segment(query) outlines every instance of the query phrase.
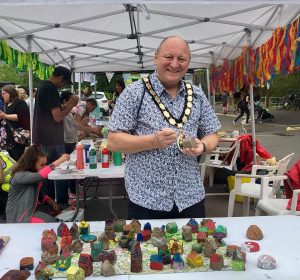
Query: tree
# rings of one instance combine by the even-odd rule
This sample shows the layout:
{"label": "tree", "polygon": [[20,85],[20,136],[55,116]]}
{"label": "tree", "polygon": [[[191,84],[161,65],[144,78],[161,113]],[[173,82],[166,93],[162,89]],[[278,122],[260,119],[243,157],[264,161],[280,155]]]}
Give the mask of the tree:
{"label": "tree", "polygon": [[[9,82],[13,83],[17,85],[22,85],[28,88],[29,87],[28,72],[29,71],[22,72],[18,71],[15,66],[5,64],[5,63],[0,62],[0,82]],[[33,87],[39,87],[41,80],[33,74]]]}

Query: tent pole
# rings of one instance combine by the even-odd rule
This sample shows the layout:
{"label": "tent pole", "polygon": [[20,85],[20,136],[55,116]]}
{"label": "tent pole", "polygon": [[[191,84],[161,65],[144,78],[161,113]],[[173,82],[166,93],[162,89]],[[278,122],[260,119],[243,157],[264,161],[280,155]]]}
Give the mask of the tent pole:
{"label": "tent pole", "polygon": [[[210,103],[212,106],[214,110],[215,111],[216,111],[215,106],[215,92],[216,94],[214,86],[212,86],[212,96],[210,96]],[[210,53],[212,63],[211,64],[211,65],[215,65],[215,53],[212,51],[208,52]]]}
{"label": "tent pole", "polygon": [[[255,123],[254,107],[253,88],[253,83],[250,83],[249,88],[249,92],[251,109],[250,113],[251,121],[252,141],[253,157],[253,164],[256,164],[256,142]],[[251,46],[251,30],[249,29],[246,30],[247,34],[247,42],[249,49]],[[248,48],[248,54],[250,60],[250,51]],[[248,75],[251,75],[253,73],[248,73]]]}
{"label": "tent pole", "polygon": [[211,99],[210,84],[210,75],[209,68],[206,68],[206,72],[207,84],[207,97],[210,103]]}
{"label": "tent pole", "polygon": [[71,86],[71,92],[74,93],[74,80],[75,82],[74,75],[75,75],[74,70],[74,60],[75,56],[73,55],[71,55],[71,80],[73,83]]}
{"label": "tent pole", "polygon": [[79,98],[83,97],[81,95],[81,80],[82,74],[80,71],[79,75],[78,90],[78,94]]}
{"label": "tent pole", "polygon": [[253,89],[253,83],[250,83],[249,92],[250,97],[251,111],[251,122],[252,138],[253,156],[253,163],[256,164],[256,141],[255,124],[254,106]]}
{"label": "tent pole", "polygon": [[29,86],[30,104],[30,122],[31,140],[31,145],[33,142],[33,116],[34,112],[33,98],[33,70],[31,57],[32,47],[32,35],[28,35],[27,37],[28,49],[28,53],[30,57],[30,62],[28,72]]}

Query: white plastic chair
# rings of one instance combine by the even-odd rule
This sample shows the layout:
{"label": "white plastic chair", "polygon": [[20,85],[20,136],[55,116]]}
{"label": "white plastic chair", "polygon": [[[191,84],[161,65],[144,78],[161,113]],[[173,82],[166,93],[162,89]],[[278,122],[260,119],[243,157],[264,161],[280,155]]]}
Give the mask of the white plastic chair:
{"label": "white plastic chair", "polygon": [[289,179],[285,176],[275,176],[263,178],[262,188],[263,188],[262,198],[258,202],[256,209],[255,215],[260,217],[261,211],[265,212],[269,215],[300,215],[300,211],[296,210],[297,205],[298,197],[300,193],[300,189],[293,190],[293,194],[292,198],[291,209],[288,211],[287,207],[289,199],[279,198],[275,198],[281,189],[276,186],[276,191],[275,189],[272,196],[267,196],[267,190],[269,187],[269,181],[280,181]]}
{"label": "white plastic chair", "polygon": [[[255,183],[256,179],[270,178],[268,182],[272,181],[271,177],[274,181],[273,186],[277,190],[280,186],[280,180],[276,180],[286,172],[287,167],[294,154],[292,153],[277,162],[276,166],[271,166],[253,165],[252,168],[251,174],[235,174],[235,185],[234,189],[230,192],[228,208],[228,217],[232,217],[235,203],[235,196],[238,195],[243,196],[243,216],[249,216],[250,198],[260,199],[264,196],[269,197],[273,195],[273,188],[269,187],[264,189],[262,187],[263,182],[267,182],[262,180],[260,184]],[[260,169],[269,171],[269,173],[265,175],[257,175],[257,170],[262,170]],[[251,179],[249,183],[242,183],[242,178],[249,178]]]}
{"label": "white plastic chair", "polygon": [[[215,168],[225,168],[229,170],[237,170],[236,162],[239,155],[240,149],[240,144],[241,140],[238,140],[234,142],[234,143],[230,148],[226,147],[219,147],[215,150],[205,155],[205,161],[199,165],[201,165],[201,176],[202,182],[204,182],[205,176],[207,171],[209,178],[209,184],[210,188],[213,185]],[[231,153],[232,155],[231,159],[229,163],[226,162],[229,157]],[[218,158],[222,155],[225,157],[221,160]]]}

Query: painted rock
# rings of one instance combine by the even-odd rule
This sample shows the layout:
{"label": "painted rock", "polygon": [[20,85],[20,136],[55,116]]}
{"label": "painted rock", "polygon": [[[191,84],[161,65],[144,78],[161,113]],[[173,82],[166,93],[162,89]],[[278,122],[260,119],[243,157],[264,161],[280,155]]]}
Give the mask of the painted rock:
{"label": "painted rock", "polygon": [[263,269],[271,270],[276,268],[276,261],[272,256],[266,255],[261,255],[258,259],[258,264],[257,262],[258,267],[262,268]]}
{"label": "painted rock", "polygon": [[261,240],[263,238],[263,234],[260,228],[256,225],[251,225],[247,230],[246,235],[248,239],[253,240]]}
{"label": "painted rock", "polygon": [[193,251],[187,255],[187,262],[190,267],[194,268],[203,266],[203,260],[201,256],[197,253],[194,251]]}

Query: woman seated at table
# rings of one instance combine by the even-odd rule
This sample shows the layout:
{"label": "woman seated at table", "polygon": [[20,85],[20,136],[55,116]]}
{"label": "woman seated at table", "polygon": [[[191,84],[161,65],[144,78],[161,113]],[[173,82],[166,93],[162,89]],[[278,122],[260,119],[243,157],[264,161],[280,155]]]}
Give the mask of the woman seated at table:
{"label": "woman seated at table", "polygon": [[56,167],[70,158],[69,154],[64,154],[58,159],[51,164],[47,166],[47,157],[45,153],[40,150],[38,150],[36,146],[29,146],[26,150],[15,166],[12,172],[11,186],[9,190],[6,211],[7,223],[29,223],[56,222],[56,219],[50,215],[57,215],[60,211],[59,207],[53,199],[43,193],[42,188],[42,180],[48,178],[48,174]]}

